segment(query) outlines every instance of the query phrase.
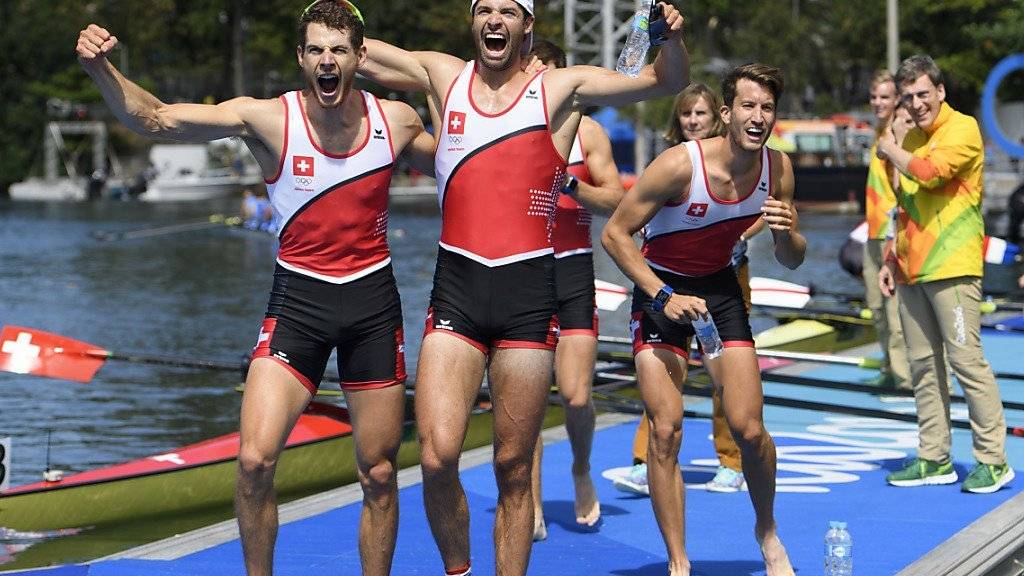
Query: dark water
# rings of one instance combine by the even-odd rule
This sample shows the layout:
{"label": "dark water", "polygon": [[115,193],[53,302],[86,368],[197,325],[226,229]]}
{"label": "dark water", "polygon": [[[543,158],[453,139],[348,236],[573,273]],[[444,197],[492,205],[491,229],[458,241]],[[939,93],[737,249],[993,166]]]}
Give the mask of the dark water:
{"label": "dark water", "polygon": [[[94,231],[122,231],[202,220],[214,213],[234,213],[237,200],[182,205],[129,203],[57,204],[0,202],[0,324],[31,327],[86,341],[116,352],[130,352],[232,362],[239,361],[256,341],[270,286],[277,241],[266,235],[222,227],[132,240],[101,242],[91,236]],[[243,377],[236,371],[212,371],[109,361],[88,385],[0,372],[0,437],[13,437],[11,486],[38,481],[47,463],[47,433],[51,434],[50,467],[76,472],[144,456],[233,431],[236,427],[241,396],[233,390]],[[414,375],[436,252],[439,221],[433,200],[413,206],[393,206],[389,234],[396,274],[403,301],[409,372]],[[859,293],[861,284],[838,267],[836,255],[847,234],[861,220],[857,215],[807,214],[802,216],[802,227],[809,240],[808,260],[797,271],[788,271],[775,262],[768,232],[751,241],[751,274],[780,278],[834,292]],[[626,336],[628,303],[615,312],[601,312],[602,333]],[[598,278],[626,285],[626,280],[601,250],[595,256]],[[1011,277],[1009,269],[989,270],[986,284],[1005,285]],[[755,330],[772,324],[766,318],[754,318]],[[115,549],[131,545],[121,540]]]}

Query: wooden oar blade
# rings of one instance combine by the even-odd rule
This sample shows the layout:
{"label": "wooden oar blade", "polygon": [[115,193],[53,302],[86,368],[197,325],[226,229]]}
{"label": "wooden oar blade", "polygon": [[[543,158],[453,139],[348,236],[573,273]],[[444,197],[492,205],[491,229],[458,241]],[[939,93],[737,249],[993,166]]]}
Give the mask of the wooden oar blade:
{"label": "wooden oar blade", "polygon": [[625,300],[629,298],[630,294],[628,289],[622,286],[608,282],[599,279],[595,279],[595,298],[597,308],[601,310],[613,311],[618,309]]}
{"label": "wooden oar blade", "polygon": [[14,326],[4,326],[0,334],[0,370],[16,373],[76,381],[85,383],[90,381],[105,361],[105,351],[86,343],[62,336],[29,328]]}

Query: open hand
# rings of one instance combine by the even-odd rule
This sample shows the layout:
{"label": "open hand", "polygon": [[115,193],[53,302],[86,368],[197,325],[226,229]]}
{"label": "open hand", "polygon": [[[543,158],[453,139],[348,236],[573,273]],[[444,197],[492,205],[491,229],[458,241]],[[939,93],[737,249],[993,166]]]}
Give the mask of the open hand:
{"label": "open hand", "polygon": [[117,38],[111,34],[105,29],[95,24],[89,24],[86,28],[81,31],[76,48],[77,53],[80,61],[83,65],[88,65],[97,64],[105,60],[106,56],[117,46],[118,42]]}

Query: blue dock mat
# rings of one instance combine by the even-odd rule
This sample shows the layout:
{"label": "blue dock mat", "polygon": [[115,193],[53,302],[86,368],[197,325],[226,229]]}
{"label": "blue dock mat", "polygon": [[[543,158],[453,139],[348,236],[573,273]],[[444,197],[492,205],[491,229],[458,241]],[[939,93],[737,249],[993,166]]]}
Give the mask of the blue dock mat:
{"label": "blue dock mat", "polygon": [[[779,456],[776,514],[781,534],[798,574],[811,575],[821,573],[824,534],[831,519],[847,521],[853,538],[856,574],[892,575],[1016,494],[1024,483],[1024,438],[1007,437],[1007,455],[1019,478],[997,493],[986,495],[963,494],[955,485],[900,489],[887,486],[883,477],[916,452],[916,426],[912,423],[770,406],[765,408],[765,422],[775,439]],[[549,538],[533,546],[529,574],[649,576],[666,574],[666,553],[648,498],[618,492],[599,472],[629,464],[634,423],[599,430],[595,435],[592,468],[604,515],[597,530],[576,527],[567,440],[547,446],[542,476]],[[747,494],[716,494],[701,489],[717,467],[708,420],[686,419],[680,457],[686,483],[687,548],[695,576],[763,575],[763,564],[752,534],[754,517]],[[280,576],[351,575],[360,574],[356,531],[360,509],[358,502],[280,527],[274,570]],[[160,576],[204,574],[244,575],[240,545],[237,540],[172,560],[108,560],[89,565],[45,569],[22,574],[53,576]],[[421,487],[416,485],[401,489],[399,538],[392,573],[438,576],[444,572],[423,512]],[[496,489],[490,465],[480,465],[461,473],[470,508],[474,574],[494,573],[492,537]],[[913,402],[883,403],[877,396],[772,383],[765,382],[766,393],[856,406],[913,411]],[[985,352],[995,370],[1021,373],[1018,335],[984,331]],[[806,364],[800,375],[854,383],[877,372],[836,365]],[[953,458],[962,479],[973,464],[969,431],[953,429]],[[1005,400],[1024,399],[1024,381],[1000,381]],[[710,403],[702,400],[687,407],[710,413]],[[1021,417],[1020,411],[1007,411],[1011,424]],[[953,409],[956,417],[967,417],[962,405]]]}
{"label": "blue dock mat", "polygon": [[[828,520],[846,520],[852,533],[857,574],[893,574],[1017,493],[1017,483],[992,495],[962,494],[958,485],[904,489],[886,487],[883,477],[917,446],[914,425],[876,419],[830,415],[812,411],[768,407],[765,416],[778,445],[780,478],[775,507],[781,533],[798,574],[819,574]],[[549,538],[534,545],[529,574],[652,576],[666,573],[666,556],[648,499],[619,492],[600,476],[600,470],[628,464],[634,424],[622,424],[596,433],[592,463],[604,517],[596,531],[577,528],[573,512],[568,443],[564,440],[547,447],[542,477]],[[708,420],[687,420],[681,457],[687,484],[687,547],[696,576],[763,575],[763,564],[752,535],[753,515],[747,494],[715,494],[698,487],[712,477],[715,464]],[[284,575],[359,575],[356,533],[360,505],[355,504],[282,526],[277,547],[275,574]],[[179,575],[192,574],[243,575],[240,547],[237,540],[174,560],[112,560],[90,565],[89,576]],[[400,531],[393,574],[438,575],[444,573],[423,513],[420,485],[402,489]],[[491,532],[497,491],[489,464],[462,472],[470,508],[474,572],[483,575],[495,571]],[[957,430],[953,441],[965,458],[957,458],[957,470],[963,477],[970,465],[969,434]]]}

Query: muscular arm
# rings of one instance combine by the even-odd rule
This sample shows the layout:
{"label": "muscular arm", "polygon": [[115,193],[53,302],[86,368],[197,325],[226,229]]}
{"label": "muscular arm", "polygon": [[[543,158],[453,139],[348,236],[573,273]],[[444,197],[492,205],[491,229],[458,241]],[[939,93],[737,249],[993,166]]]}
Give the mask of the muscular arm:
{"label": "muscular arm", "polygon": [[806,239],[799,231],[797,211],[793,205],[794,190],[795,184],[792,165],[787,155],[781,152],[772,152],[773,162],[777,156],[781,167],[779,180],[772,185],[778,192],[767,200],[762,208],[763,218],[772,233],[775,244],[775,256],[778,262],[790,269],[795,269],[803,262],[806,250]]}
{"label": "muscular arm", "polygon": [[660,290],[664,283],[651,269],[644,259],[632,236],[651,220],[664,203],[679,196],[680,191],[687,187],[692,175],[692,167],[685,149],[678,147],[666,151],[653,161],[638,181],[624,196],[606,225],[602,234],[602,245],[620,268],[635,284],[637,289],[652,297]]}
{"label": "muscular arm", "polygon": [[359,69],[359,73],[374,82],[389,89],[411,92],[429,93],[431,87],[428,66],[432,59],[446,58],[447,55],[430,52],[411,52],[379,40],[367,38],[363,41],[367,49],[366,59]]}
{"label": "muscular arm", "polygon": [[587,152],[586,165],[594,185],[579,181],[575,199],[592,212],[604,215],[610,215],[618,205],[625,192],[613,158],[611,144],[605,132],[597,122],[585,116],[580,123],[579,132],[584,147]]}
{"label": "muscular arm", "polygon": [[682,40],[683,16],[670,4],[662,3],[667,24],[666,42],[662,44],[653,63],[644,67],[635,79],[614,71],[590,66],[576,66],[551,72],[565,73],[575,93],[575,106],[580,107],[588,105],[611,106],[620,106],[662,96],[678,93],[689,83],[689,56]]}
{"label": "muscular arm", "polygon": [[250,137],[254,136],[245,118],[265,112],[277,105],[276,101],[260,101],[250,98],[238,98],[215,105],[183,104],[165,104],[156,97],[122,75],[105,57],[117,44],[117,39],[104,29],[93,24],[81,32],[76,49],[82,66],[96,84],[112,112],[126,126],[139,134],[157,138],[184,141],[207,141],[230,136]]}
{"label": "muscular arm", "polygon": [[390,126],[396,155],[403,155],[416,170],[429,176],[433,176],[434,137],[426,132],[421,119],[413,108],[402,102],[386,100],[380,100],[381,105]]}

